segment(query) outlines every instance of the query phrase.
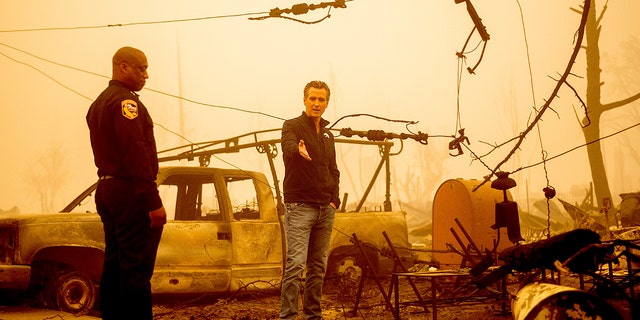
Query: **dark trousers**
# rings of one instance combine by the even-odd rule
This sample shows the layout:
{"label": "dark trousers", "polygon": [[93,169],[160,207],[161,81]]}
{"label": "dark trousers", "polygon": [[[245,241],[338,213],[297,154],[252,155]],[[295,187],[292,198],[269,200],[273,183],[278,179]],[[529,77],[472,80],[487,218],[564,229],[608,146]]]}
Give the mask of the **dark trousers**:
{"label": "dark trousers", "polygon": [[106,320],[115,319],[134,319],[139,320],[152,319],[152,305],[150,280],[152,276],[158,247],[162,232],[162,228],[150,228],[150,219],[147,212],[133,196],[133,186],[129,180],[117,178],[100,181],[96,193],[96,207],[103,223],[105,238],[105,252],[103,268],[100,283],[100,311],[102,319]]}

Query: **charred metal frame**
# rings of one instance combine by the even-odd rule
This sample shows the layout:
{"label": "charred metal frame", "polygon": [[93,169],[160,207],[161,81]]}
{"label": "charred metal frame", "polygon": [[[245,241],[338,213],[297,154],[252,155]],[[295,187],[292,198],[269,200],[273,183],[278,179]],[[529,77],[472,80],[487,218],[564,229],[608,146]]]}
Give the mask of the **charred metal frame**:
{"label": "charred metal frame", "polygon": [[[198,158],[201,167],[207,167],[210,163],[210,156],[219,154],[237,153],[244,149],[255,148],[260,153],[264,153],[267,157],[272,176],[279,213],[283,205],[281,192],[277,173],[273,159],[278,155],[278,149],[277,144],[281,143],[281,138],[271,138],[263,139],[262,136],[280,134],[282,129],[278,128],[251,132],[226,139],[189,144],[157,152],[159,156],[159,162],[167,162],[171,161],[184,160],[192,161]],[[354,212],[359,212],[362,208],[381,171],[383,166],[385,167],[385,192],[384,211],[392,211],[390,196],[390,157],[401,152],[390,153],[391,147],[395,144],[389,140],[379,141],[360,140],[350,139],[342,139],[336,138],[335,143],[340,144],[373,145],[378,147],[381,158],[379,163],[362,197]],[[172,154],[174,155],[163,156],[161,154]]]}

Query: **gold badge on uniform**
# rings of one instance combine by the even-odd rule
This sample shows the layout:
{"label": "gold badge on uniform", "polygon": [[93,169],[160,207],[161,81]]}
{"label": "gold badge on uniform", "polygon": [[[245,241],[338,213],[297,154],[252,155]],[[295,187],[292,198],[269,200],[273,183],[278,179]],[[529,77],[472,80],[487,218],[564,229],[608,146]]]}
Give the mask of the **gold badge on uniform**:
{"label": "gold badge on uniform", "polygon": [[137,104],[134,100],[126,99],[128,100],[124,100],[121,102],[122,112],[123,116],[128,119],[135,119],[138,115],[138,108]]}

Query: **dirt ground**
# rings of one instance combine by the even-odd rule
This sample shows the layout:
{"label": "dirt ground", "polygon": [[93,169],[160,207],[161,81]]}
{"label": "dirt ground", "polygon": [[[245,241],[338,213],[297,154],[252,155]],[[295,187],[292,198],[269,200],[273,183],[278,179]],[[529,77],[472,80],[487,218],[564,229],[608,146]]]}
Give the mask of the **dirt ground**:
{"label": "dirt ground", "polygon": [[[261,320],[278,319],[279,305],[279,290],[274,284],[272,290],[241,290],[229,297],[216,297],[211,295],[154,297],[154,320],[208,320],[212,319],[231,320]],[[511,298],[522,282],[513,275],[509,275],[506,289],[507,299],[502,298],[503,292],[499,282],[492,284],[486,289],[480,290],[463,277],[450,277],[440,278],[436,287],[439,302],[437,306],[437,320],[477,320],[484,319],[509,320],[514,319],[511,309]],[[391,310],[395,308],[395,296],[389,294],[391,287],[391,279],[366,279],[361,291],[358,296],[358,283],[352,283],[340,278],[326,280],[323,296],[323,316],[324,320],[341,319],[345,320],[368,319],[393,319],[394,315]],[[414,278],[413,284],[423,300],[427,304],[416,305],[417,295],[408,281],[401,277],[399,282],[400,318],[405,320],[424,319],[433,319],[431,301],[431,284],[423,278]],[[579,278],[566,276],[561,279],[560,285],[579,288]],[[627,309],[624,320],[631,320],[628,304],[606,300],[620,310]],[[11,317],[0,309],[0,319],[28,319],[24,317]],[[15,311],[14,315],[33,314],[33,310]],[[99,313],[95,309],[86,317],[99,319]],[[57,315],[53,317],[37,317],[37,319],[68,319]],[[635,291],[640,293],[640,283]]]}
{"label": "dirt ground", "polygon": [[[186,298],[167,297],[157,300],[154,306],[154,319],[163,320],[231,319],[236,320],[278,319],[279,305],[279,291],[275,290],[270,291],[237,293],[234,298],[218,298],[205,296]],[[323,297],[323,318],[328,320],[335,319],[353,320],[358,319],[393,319],[394,314],[390,311],[394,304],[393,296],[389,297],[390,279],[379,281],[385,294],[383,295],[375,280],[371,279],[367,280],[360,295],[360,300],[356,309],[357,284],[345,283],[339,279],[331,279],[326,282]],[[469,302],[438,305],[436,318],[444,320],[513,319],[508,303],[504,305],[496,299],[478,297]],[[400,317],[406,320],[432,318],[432,311],[430,305],[426,310],[419,306],[403,305],[400,309]],[[401,280],[399,288],[400,302],[416,301],[417,297],[408,281]],[[428,282],[417,280],[413,282],[424,300],[430,298],[430,286]],[[454,283],[442,283],[442,290],[453,290]],[[385,302],[384,295],[390,298],[391,309]],[[439,292],[444,298],[445,292]],[[461,295],[469,292],[460,291]]]}
{"label": "dirt ground", "polygon": [[[275,289],[258,292],[238,292],[233,297],[219,298],[204,296],[185,298],[174,297],[157,300],[154,306],[154,320],[202,320],[206,319],[257,320],[278,319],[279,305],[279,291]],[[507,320],[514,319],[511,309],[510,295],[516,292],[521,282],[510,275],[506,289],[507,299],[502,298],[503,292],[499,283],[493,284],[486,289],[479,290],[472,284],[453,277],[440,279],[437,287],[438,297],[448,302],[437,305],[437,320],[473,320],[486,319]],[[394,296],[389,297],[390,279],[380,280],[381,290],[375,280],[367,278],[356,309],[357,284],[347,283],[340,279],[330,279],[326,282],[323,297],[323,316],[324,320],[341,319],[345,320],[368,319],[393,319]],[[405,320],[424,319],[433,319],[430,299],[431,289],[430,284],[427,280],[415,279],[414,284],[418,292],[427,303],[426,308],[410,303],[417,301],[417,296],[409,282],[401,278],[399,289],[400,305],[400,318]],[[560,285],[578,288],[579,282],[578,277],[564,277]],[[606,300],[620,310],[627,309],[624,320],[631,320],[627,305],[618,305],[618,301]],[[385,301],[385,294],[390,302],[389,306]],[[456,299],[464,296],[473,298]]]}
{"label": "dirt ground", "polygon": [[[210,295],[184,296],[154,296],[154,320],[208,320],[212,319],[231,320],[261,320],[278,319],[279,307],[279,289],[274,285],[273,289],[256,291],[240,290],[230,297],[218,297]],[[394,319],[392,310],[394,303],[393,296],[389,298],[390,279],[380,279],[381,292],[375,280],[366,279],[356,309],[356,300],[359,284],[347,282],[342,279],[328,279],[325,284],[323,298],[323,316],[324,320],[341,319],[347,320],[366,319]],[[472,303],[438,304],[437,317],[442,320],[455,319],[459,320],[500,319],[513,319],[506,305],[507,314],[503,314],[501,301],[487,298],[478,298]],[[0,320],[21,319],[70,319],[78,317],[70,314],[62,316],[60,311],[52,310],[45,315],[37,312],[47,311],[34,299],[26,299],[15,306],[0,307]],[[400,309],[400,319],[432,319],[432,310],[430,306],[426,310],[419,306],[403,305]],[[399,291],[400,302],[406,303],[417,299],[413,289],[406,280],[400,279]],[[425,301],[430,295],[430,284],[424,281],[416,280],[414,284]],[[438,296],[443,297],[454,290],[455,283],[443,280],[438,288]],[[100,319],[99,311],[93,310],[80,318]],[[390,302],[391,308],[385,302],[385,294]],[[466,294],[466,290],[459,293]]]}

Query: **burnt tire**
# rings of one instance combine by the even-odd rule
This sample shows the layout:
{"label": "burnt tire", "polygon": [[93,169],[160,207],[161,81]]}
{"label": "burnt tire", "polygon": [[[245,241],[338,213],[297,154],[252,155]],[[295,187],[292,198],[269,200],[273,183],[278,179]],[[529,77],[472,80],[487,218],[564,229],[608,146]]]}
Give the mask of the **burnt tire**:
{"label": "burnt tire", "polygon": [[338,260],[334,260],[333,264],[334,275],[337,276],[342,277],[346,280],[354,283],[358,283],[362,277],[363,273],[361,266],[362,263],[358,261],[356,257],[350,256],[345,256]]}
{"label": "burnt tire", "polygon": [[97,300],[97,291],[90,278],[81,272],[74,271],[68,272],[61,272],[51,279],[48,286],[47,291],[54,308],[67,312],[75,314],[85,314],[92,310]]}
{"label": "burnt tire", "polygon": [[354,246],[345,247],[341,247],[333,251],[328,258],[327,271],[327,277],[342,277],[346,276],[350,281],[358,282],[361,276],[375,276],[379,274],[379,261],[377,251],[372,245],[364,243],[362,246],[364,251],[372,265],[369,267],[367,260],[360,252],[358,248]]}

